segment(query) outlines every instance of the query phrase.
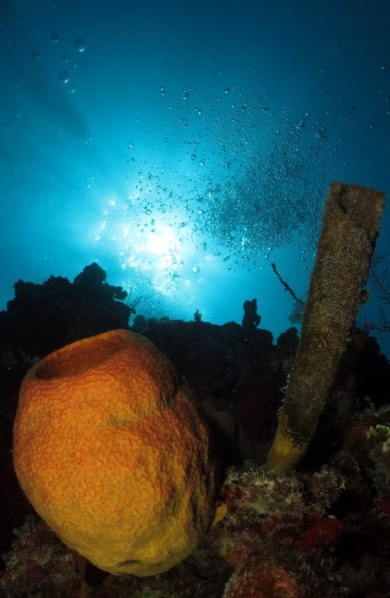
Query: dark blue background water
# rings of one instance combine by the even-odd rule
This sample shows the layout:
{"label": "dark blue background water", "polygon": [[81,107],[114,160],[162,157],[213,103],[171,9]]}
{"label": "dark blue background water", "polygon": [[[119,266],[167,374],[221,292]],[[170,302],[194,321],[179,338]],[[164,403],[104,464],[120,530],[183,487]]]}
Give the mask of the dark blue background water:
{"label": "dark blue background water", "polygon": [[[390,192],[390,3],[386,0],[331,0],[324,2],[281,0],[157,0],[145,1],[3,0],[0,6],[0,200],[1,308],[13,295],[12,285],[18,278],[40,282],[52,274],[74,277],[85,265],[95,260],[107,271],[109,283],[124,285],[142,314],[192,319],[197,308],[209,322],[241,321],[243,300],[257,297],[263,325],[277,335],[288,326],[293,303],[270,268],[273,261],[299,296],[304,300],[321,222],[322,206],[331,180],[362,184]],[[387,205],[378,252],[389,254],[390,209]],[[376,318],[379,304],[373,296],[364,311]]]}

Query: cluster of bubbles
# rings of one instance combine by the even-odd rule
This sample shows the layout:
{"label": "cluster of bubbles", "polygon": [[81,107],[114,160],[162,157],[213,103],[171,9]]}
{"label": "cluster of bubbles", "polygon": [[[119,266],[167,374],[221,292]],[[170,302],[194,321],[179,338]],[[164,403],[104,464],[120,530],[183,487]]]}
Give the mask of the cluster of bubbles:
{"label": "cluster of bubbles", "polygon": [[320,209],[325,196],[324,176],[327,148],[324,137],[318,137],[315,130],[306,136],[304,131],[309,113],[297,122],[291,114],[285,113],[282,120],[282,127],[278,134],[252,151],[250,158],[242,167],[240,177],[235,173],[223,187],[212,193],[208,203],[208,228],[224,240],[226,245],[239,261],[258,261],[269,254],[269,247],[276,248],[285,246],[304,233],[305,244],[309,247],[314,248],[318,233]]}
{"label": "cluster of bubbles", "polygon": [[[197,256],[208,257],[212,254],[230,269],[242,268],[243,264],[258,264],[276,248],[285,246],[301,236],[308,251],[313,253],[318,233],[322,203],[326,194],[325,174],[331,171],[333,145],[329,138],[327,122],[317,122],[309,112],[299,113],[292,108],[277,114],[270,108],[271,102],[263,88],[246,95],[232,87],[222,87],[220,96],[211,99],[194,90],[187,88],[182,91],[181,97],[169,98],[169,90],[162,85],[159,90],[164,102],[169,99],[168,110],[163,112],[163,142],[167,151],[180,149],[173,173],[172,167],[158,166],[159,160],[157,153],[155,159],[149,154],[147,161],[140,161],[135,144],[130,143],[128,148],[129,180],[138,180],[137,207],[143,206],[142,232],[153,229],[153,222],[164,214],[181,213],[181,221],[175,224],[179,239],[190,240]],[[187,270],[195,276],[203,269],[200,258],[187,264]],[[153,194],[143,192],[146,180],[154,182]],[[160,153],[161,137],[155,142]]]}
{"label": "cluster of bubbles", "polygon": [[[68,88],[71,93],[75,93],[75,87],[70,86],[71,80],[71,76],[69,71],[65,69],[61,69],[58,74],[58,79],[59,83]],[[76,38],[73,43],[73,47],[76,52],[82,54],[86,51],[87,45],[85,39],[81,38]],[[56,45],[60,43],[60,38],[57,33],[53,32],[50,37],[50,43]],[[38,50],[34,49],[31,54],[34,60],[40,60],[41,54]],[[77,64],[73,64],[74,69]],[[68,58],[65,62],[69,62]]]}
{"label": "cluster of bubbles", "polygon": [[[120,260],[123,268],[131,267],[151,276],[151,287],[172,296],[205,280],[215,271],[238,271],[265,267],[265,263],[278,248],[294,247],[290,265],[306,269],[314,254],[321,222],[322,208],[329,182],[342,162],[341,156],[359,148],[349,137],[349,118],[355,118],[356,108],[329,104],[329,111],[317,114],[312,110],[297,108],[292,102],[275,109],[273,99],[261,85],[242,91],[221,81],[220,92],[213,96],[189,87],[172,90],[165,83],[155,89],[159,97],[160,126],[148,136],[147,152],[141,147],[145,125],[137,116],[133,140],[129,141],[126,156],[129,194],[120,211],[119,223],[126,217],[131,226],[126,228],[126,235],[114,234],[120,248]],[[101,233],[107,238],[108,229]]]}

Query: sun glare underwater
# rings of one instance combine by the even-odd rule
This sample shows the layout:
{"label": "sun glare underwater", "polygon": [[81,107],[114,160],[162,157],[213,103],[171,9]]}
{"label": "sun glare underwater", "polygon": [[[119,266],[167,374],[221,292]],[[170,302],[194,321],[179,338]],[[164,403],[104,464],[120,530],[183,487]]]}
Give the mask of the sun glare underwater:
{"label": "sun glare underwater", "polygon": [[[106,270],[108,283],[122,285],[130,300],[144,316],[192,319],[197,309],[204,320],[219,324],[232,320],[241,322],[243,301],[257,297],[262,326],[277,335],[291,325],[289,318],[294,306],[271,267],[273,263],[301,300],[305,300],[321,222],[322,208],[331,180],[363,184],[389,193],[390,87],[390,11],[387,0],[314,3],[283,0],[268,3],[251,0],[168,0],[96,2],[7,0],[0,5],[0,62],[2,75],[0,125],[1,185],[1,309],[13,295],[13,283],[19,279],[42,282],[52,274],[74,278],[86,264],[96,261]],[[389,208],[387,204],[377,251],[386,265],[389,254]],[[378,310],[387,310],[373,291],[360,316],[378,319]]]}

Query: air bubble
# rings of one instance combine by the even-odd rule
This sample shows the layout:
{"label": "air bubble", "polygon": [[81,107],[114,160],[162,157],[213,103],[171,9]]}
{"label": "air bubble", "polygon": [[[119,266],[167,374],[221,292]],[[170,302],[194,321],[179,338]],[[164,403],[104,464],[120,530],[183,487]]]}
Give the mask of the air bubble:
{"label": "air bubble", "polygon": [[86,49],[86,42],[83,38],[79,38],[74,41],[74,46],[78,53],[84,53]]}
{"label": "air bubble", "polygon": [[70,76],[68,72],[66,71],[61,71],[58,76],[58,80],[62,83],[64,84],[68,84],[70,79]]}

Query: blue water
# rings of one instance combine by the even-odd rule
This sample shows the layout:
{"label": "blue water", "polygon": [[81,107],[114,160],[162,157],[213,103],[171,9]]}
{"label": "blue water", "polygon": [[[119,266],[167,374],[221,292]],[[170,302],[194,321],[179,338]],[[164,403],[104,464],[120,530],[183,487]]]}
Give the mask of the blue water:
{"label": "blue water", "polygon": [[[0,309],[13,297],[13,283],[20,278],[40,283],[52,274],[73,278],[94,259],[107,271],[108,282],[127,288],[140,314],[191,319],[198,308],[204,320],[219,323],[241,321],[243,300],[257,298],[262,322],[276,336],[289,325],[293,301],[271,269],[272,261],[300,298],[305,299],[321,222],[322,207],[331,180],[363,184],[390,193],[390,3],[386,0],[269,1],[253,0],[96,0],[4,0],[0,5]],[[387,204],[377,252],[389,256],[390,208]],[[363,313],[377,319],[379,308],[390,309],[372,295]],[[390,345],[384,334],[380,340],[387,351]]]}

